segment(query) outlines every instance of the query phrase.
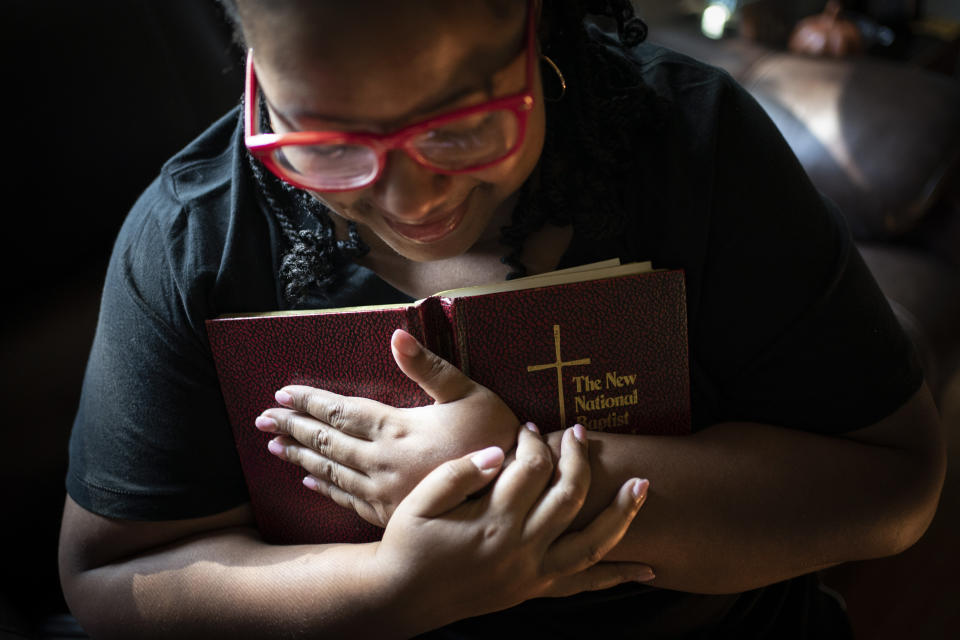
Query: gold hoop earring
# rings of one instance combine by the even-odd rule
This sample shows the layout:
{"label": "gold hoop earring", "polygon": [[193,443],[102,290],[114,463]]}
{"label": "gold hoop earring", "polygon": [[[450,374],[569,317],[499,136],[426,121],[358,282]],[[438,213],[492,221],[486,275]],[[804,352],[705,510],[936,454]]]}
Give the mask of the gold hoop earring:
{"label": "gold hoop earring", "polygon": [[552,59],[544,54],[540,54],[540,58],[550,66],[556,75],[559,81],[561,90],[559,96],[551,98],[552,97],[544,97],[545,101],[552,102],[558,102],[564,97],[567,87],[565,79],[559,68]]}

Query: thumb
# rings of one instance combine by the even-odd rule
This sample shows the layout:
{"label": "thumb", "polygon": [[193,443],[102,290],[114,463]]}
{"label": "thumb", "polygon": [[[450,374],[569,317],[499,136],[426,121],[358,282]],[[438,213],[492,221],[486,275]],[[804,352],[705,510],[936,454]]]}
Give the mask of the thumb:
{"label": "thumb", "polygon": [[493,446],[441,464],[421,480],[418,484],[397,507],[397,512],[403,511],[414,517],[433,518],[443,514],[464,502],[469,496],[486,486],[497,474],[504,461],[504,451],[499,447]]}
{"label": "thumb", "polygon": [[412,335],[401,329],[396,329],[391,338],[392,353],[398,366],[405,375],[415,382],[438,403],[446,403],[462,398],[468,393],[475,383],[450,363],[422,346]]}

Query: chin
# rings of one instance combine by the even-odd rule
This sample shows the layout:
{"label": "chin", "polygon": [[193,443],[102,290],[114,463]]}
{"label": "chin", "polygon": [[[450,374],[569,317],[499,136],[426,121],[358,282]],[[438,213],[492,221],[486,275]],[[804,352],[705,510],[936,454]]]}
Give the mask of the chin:
{"label": "chin", "polygon": [[414,262],[430,262],[444,260],[458,257],[468,252],[475,242],[451,241],[443,241],[432,243],[413,243],[409,241],[391,241],[387,243],[397,253],[403,257]]}

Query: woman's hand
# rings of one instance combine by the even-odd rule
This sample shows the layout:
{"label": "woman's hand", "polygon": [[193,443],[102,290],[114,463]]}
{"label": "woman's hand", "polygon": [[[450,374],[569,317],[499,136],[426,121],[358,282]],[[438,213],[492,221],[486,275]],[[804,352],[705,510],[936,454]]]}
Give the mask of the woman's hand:
{"label": "woman's hand", "polygon": [[624,483],[611,504],[579,532],[563,534],[582,506],[591,481],[585,433],[580,425],[565,431],[555,474],[549,448],[531,426],[520,429],[515,461],[504,469],[492,488],[479,499],[466,499],[487,485],[503,466],[503,451],[494,447],[442,464],[419,483],[396,510],[374,555],[374,581],[392,585],[389,607],[410,624],[401,630],[419,631],[416,625],[426,619],[432,627],[462,618],[503,609],[535,597],[562,596],[588,590],[608,588],[627,581],[647,581],[654,577],[649,566],[638,563],[598,563],[621,539],[646,497],[648,481],[633,478]]}
{"label": "woman's hand", "polygon": [[471,380],[450,364],[424,348],[407,332],[398,329],[391,338],[392,353],[399,368],[435,400],[435,404],[416,408],[395,408],[369,399],[348,397],[304,386],[288,386],[277,392],[277,401],[285,407],[270,409],[257,418],[256,426],[263,431],[281,434],[268,445],[271,453],[302,467],[308,472],[304,484],[357,513],[371,524],[385,527],[397,506],[423,477],[444,462],[491,445],[509,449],[515,441],[518,419],[496,394]]}

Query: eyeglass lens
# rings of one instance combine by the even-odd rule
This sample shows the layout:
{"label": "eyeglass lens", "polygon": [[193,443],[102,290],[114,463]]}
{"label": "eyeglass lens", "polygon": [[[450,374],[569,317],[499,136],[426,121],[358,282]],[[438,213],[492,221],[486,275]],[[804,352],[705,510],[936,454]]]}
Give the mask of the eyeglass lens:
{"label": "eyeglass lens", "polygon": [[273,151],[274,158],[281,167],[303,181],[318,189],[349,189],[358,187],[374,179],[378,170],[378,160],[376,152],[367,146],[342,144],[338,145],[287,145]]}
{"label": "eyeglass lens", "polygon": [[[494,162],[510,153],[517,144],[520,129],[516,114],[512,110],[500,109],[468,115],[417,135],[408,144],[421,163],[441,171],[460,171]],[[286,145],[273,151],[275,161],[285,170],[316,189],[350,189],[365,185],[374,179],[379,169],[377,152],[373,148],[360,144],[325,144],[321,145]]]}

